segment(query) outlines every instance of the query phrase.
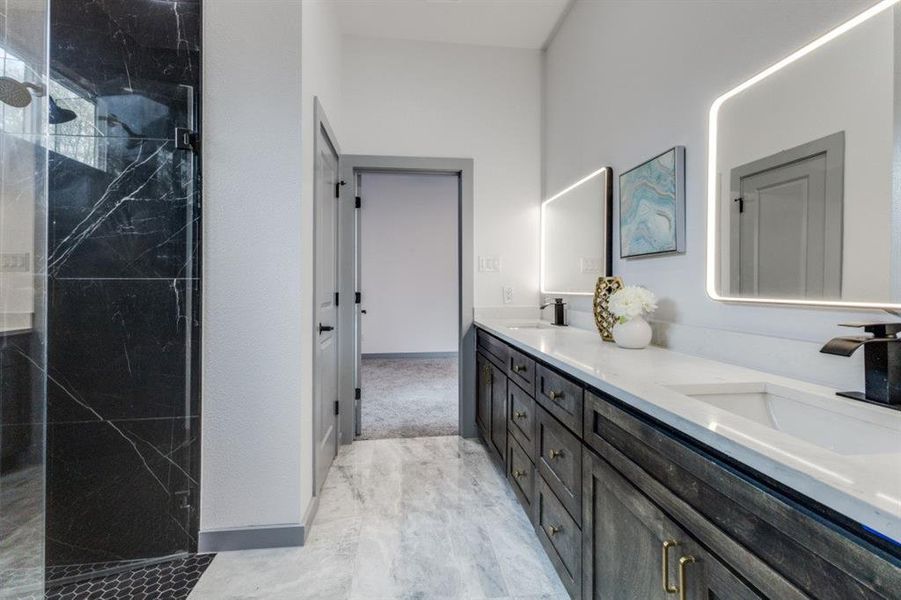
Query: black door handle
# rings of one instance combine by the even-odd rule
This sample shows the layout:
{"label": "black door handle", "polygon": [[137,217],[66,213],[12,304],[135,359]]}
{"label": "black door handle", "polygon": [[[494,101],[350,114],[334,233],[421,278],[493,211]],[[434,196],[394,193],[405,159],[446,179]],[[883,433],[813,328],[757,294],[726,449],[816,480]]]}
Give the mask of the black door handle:
{"label": "black door handle", "polygon": [[331,326],[325,326],[320,323],[319,326],[319,333],[321,334],[324,332],[333,331],[335,327]]}

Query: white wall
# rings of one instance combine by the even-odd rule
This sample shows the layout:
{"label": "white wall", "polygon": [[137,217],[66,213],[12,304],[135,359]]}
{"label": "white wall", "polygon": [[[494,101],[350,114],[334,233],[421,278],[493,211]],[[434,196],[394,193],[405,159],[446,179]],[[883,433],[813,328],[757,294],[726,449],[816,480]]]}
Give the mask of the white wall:
{"label": "white wall", "polygon": [[514,305],[536,305],[538,301],[538,234],[540,187],[540,90],[541,54],[537,51],[435,43],[344,37],[343,69],[342,150],[349,154],[363,154],[474,158],[475,256],[496,256],[502,259],[501,273],[475,273],[475,306],[496,306],[502,304],[502,287],[508,285],[514,287]]}
{"label": "white wall", "polygon": [[362,175],[360,190],[364,199],[361,209],[361,288],[364,292],[362,305],[368,313],[362,316],[362,354],[457,352],[459,316],[458,305],[457,228],[459,197],[459,178],[453,175],[403,174],[374,173]]}
{"label": "white wall", "polygon": [[301,84],[301,3],[285,0],[218,0],[205,4],[203,19],[204,53],[204,132],[203,345],[201,505],[201,531],[301,523],[301,467],[310,461],[301,449],[301,297],[309,289],[302,284],[300,265],[305,252],[299,230],[303,215],[301,208]]}
{"label": "white wall", "polygon": [[[770,1],[742,2],[649,0],[641,2],[611,0],[606,2],[578,1],[550,46],[546,58],[544,155],[547,192],[562,189],[582,175],[606,164],[613,167],[615,176],[674,144],[687,146],[687,254],[627,261],[615,258],[614,271],[629,283],[650,286],[662,299],[657,315],[657,341],[673,348],[853,390],[862,386],[862,355],[850,359],[818,354],[822,342],[844,331],[835,324],[851,320],[884,318],[875,312],[853,314],[845,311],[731,305],[711,301],[705,294],[705,203],[707,114],[714,98],[873,3],[865,0],[792,2]],[[574,321],[591,327],[590,301],[573,299]]]}

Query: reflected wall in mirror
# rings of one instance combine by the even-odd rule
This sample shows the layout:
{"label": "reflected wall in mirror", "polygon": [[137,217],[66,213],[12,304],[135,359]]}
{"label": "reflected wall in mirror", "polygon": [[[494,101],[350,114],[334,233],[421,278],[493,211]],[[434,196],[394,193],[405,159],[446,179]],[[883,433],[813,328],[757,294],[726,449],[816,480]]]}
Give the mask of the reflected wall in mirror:
{"label": "reflected wall in mirror", "polygon": [[880,308],[901,307],[901,137],[901,73],[895,73],[901,65],[901,10],[897,0],[889,0],[878,4],[718,98],[711,108],[708,177],[708,293],[717,300],[837,305]]}
{"label": "reflected wall in mirror", "polygon": [[540,284],[542,294],[593,295],[598,277],[610,275],[612,270],[612,220],[612,168],[605,167],[595,171],[544,201],[541,206],[541,247]]}

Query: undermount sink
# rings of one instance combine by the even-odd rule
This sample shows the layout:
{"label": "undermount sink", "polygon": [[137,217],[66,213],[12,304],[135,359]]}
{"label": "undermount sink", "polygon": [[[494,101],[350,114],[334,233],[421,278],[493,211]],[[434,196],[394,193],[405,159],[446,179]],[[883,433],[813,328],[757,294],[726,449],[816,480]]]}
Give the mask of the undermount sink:
{"label": "undermount sink", "polygon": [[[812,393],[765,382],[667,386],[672,390],[771,429],[783,432],[806,442],[842,455],[901,454],[901,412],[863,404],[856,406],[836,397]],[[711,428],[733,429],[715,422]],[[744,432],[733,430],[736,435],[743,436]]]}
{"label": "undermount sink", "polygon": [[513,330],[526,329],[554,329],[558,327],[550,323],[543,321],[523,321],[525,322],[511,324],[506,327]]}

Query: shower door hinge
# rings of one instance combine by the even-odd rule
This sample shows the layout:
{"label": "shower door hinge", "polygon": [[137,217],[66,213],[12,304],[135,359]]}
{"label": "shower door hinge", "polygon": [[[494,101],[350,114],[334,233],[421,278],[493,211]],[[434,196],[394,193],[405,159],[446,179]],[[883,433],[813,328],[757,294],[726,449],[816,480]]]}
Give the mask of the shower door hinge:
{"label": "shower door hinge", "polygon": [[340,198],[340,188],[346,184],[345,180],[341,180],[335,183],[335,198]]}
{"label": "shower door hinge", "polygon": [[355,199],[355,208],[361,208],[361,202],[362,200],[360,196],[356,196]]}
{"label": "shower door hinge", "polygon": [[339,292],[335,292],[334,297],[334,303],[337,308],[339,305]]}
{"label": "shower door hinge", "polygon": [[175,145],[176,149],[185,150],[189,150],[197,154],[200,154],[200,137],[198,132],[185,128],[176,128],[175,133]]}
{"label": "shower door hinge", "polygon": [[355,291],[355,296],[354,303],[356,304],[360,304],[361,302],[361,292],[357,291],[356,293]]}
{"label": "shower door hinge", "polygon": [[361,398],[361,388],[357,387],[359,388],[355,388],[354,397],[355,400],[360,400]]}
{"label": "shower door hinge", "polygon": [[173,494],[177,499],[177,507],[181,509],[187,509],[189,510],[193,508],[192,495],[191,489],[187,490],[178,491]]}
{"label": "shower door hinge", "polygon": [[334,413],[335,415],[339,415],[339,402],[340,401],[336,400],[334,402]]}

